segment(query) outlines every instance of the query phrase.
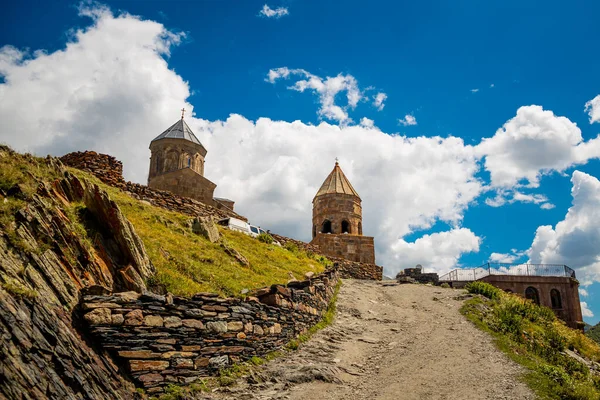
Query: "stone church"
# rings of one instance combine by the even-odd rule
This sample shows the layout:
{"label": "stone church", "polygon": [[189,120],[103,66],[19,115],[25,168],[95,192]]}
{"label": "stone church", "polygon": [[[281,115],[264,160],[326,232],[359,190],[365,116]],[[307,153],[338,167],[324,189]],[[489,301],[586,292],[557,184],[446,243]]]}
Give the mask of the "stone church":
{"label": "stone church", "polygon": [[363,236],[361,198],[352,186],[336,161],[334,169],[325,180],[313,199],[312,238],[311,244],[318,245],[322,253],[326,255],[364,263],[375,264],[374,243],[374,237]]}
{"label": "stone church", "polygon": [[182,118],[150,142],[151,155],[148,179],[148,186],[155,189],[168,191],[181,196],[188,197],[218,208],[227,208],[233,210],[234,204],[232,200],[212,197],[217,185],[204,177],[206,149],[194,134],[185,121],[182,113]]}

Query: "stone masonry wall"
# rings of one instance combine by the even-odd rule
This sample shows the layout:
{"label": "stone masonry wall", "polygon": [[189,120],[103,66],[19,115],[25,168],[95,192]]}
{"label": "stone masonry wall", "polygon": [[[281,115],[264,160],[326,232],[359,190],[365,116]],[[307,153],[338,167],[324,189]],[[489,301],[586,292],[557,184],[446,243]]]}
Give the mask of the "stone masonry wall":
{"label": "stone masonry wall", "polygon": [[103,182],[110,185],[130,193],[135,199],[147,201],[155,206],[182,213],[193,217],[202,216],[211,216],[218,219],[233,217],[246,221],[248,219],[227,208],[221,208],[219,209],[190,198],[179,196],[169,192],[150,188],[146,186],[130,182],[125,182],[122,175],[122,163],[111,156],[90,151],[70,153],[59,159],[66,165],[91,173]]}
{"label": "stone masonry wall", "polygon": [[201,175],[189,168],[184,168],[175,171],[171,171],[151,178],[148,182],[148,187],[160,190],[165,190],[177,195],[198,200],[206,204],[214,206],[215,202],[213,198],[214,191],[217,185]]}
{"label": "stone masonry wall", "polygon": [[329,256],[342,258],[353,261],[371,264],[375,264],[374,238],[372,237],[344,234],[324,234],[320,233],[312,240],[311,244],[317,245],[323,254]]}
{"label": "stone masonry wall", "polygon": [[91,335],[102,348],[113,354],[114,358],[128,370],[135,383],[150,393],[160,393],[169,383],[188,384],[204,376],[214,375],[219,369],[254,356],[261,356],[278,349],[318,322],[331,301],[339,276],[334,268],[307,281],[290,282],[287,286],[276,285],[255,291],[245,300],[234,298],[223,299],[209,293],[200,293],[189,299],[145,293],[126,292],[105,296],[84,296],[82,305]]}

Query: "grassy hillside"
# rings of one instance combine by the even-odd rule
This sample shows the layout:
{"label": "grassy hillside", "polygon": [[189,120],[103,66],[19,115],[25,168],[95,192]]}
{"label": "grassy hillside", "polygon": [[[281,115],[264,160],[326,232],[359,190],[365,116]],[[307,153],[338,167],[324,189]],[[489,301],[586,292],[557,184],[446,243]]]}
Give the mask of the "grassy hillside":
{"label": "grassy hillside", "polygon": [[[189,295],[203,291],[217,292],[227,296],[240,295],[241,289],[251,289],[289,281],[291,272],[298,280],[308,271],[319,273],[329,261],[317,255],[308,254],[295,248],[286,248],[264,243],[243,234],[220,228],[223,243],[243,255],[250,262],[247,267],[226,253],[220,243],[212,243],[192,232],[189,216],[165,210],[134,199],[122,191],[104,184],[92,175],[73,169],[69,169],[73,174],[96,184],[108,192],[134,226],[145,245],[149,258],[157,269],[157,275],[148,282],[151,286],[160,287],[176,295]],[[14,215],[35,192],[39,182],[60,179],[60,174],[48,166],[45,159],[15,153],[4,147],[0,148],[0,180],[0,189],[7,195],[5,199],[0,198],[0,229],[10,235],[14,230]],[[93,243],[93,231],[85,228],[85,220],[79,219],[86,215],[81,205],[72,205],[76,212],[65,210],[70,219],[74,221],[78,234],[89,236],[89,242]],[[22,190],[15,191],[17,184]]]}
{"label": "grassy hillside", "polygon": [[590,370],[589,366],[600,361],[600,346],[580,332],[566,327],[563,322],[558,320],[549,308],[539,306],[518,296],[506,293],[486,283],[474,282],[468,286],[469,292],[483,295],[466,302],[461,311],[465,315],[481,329],[490,333],[495,339],[497,346],[512,359],[528,369],[525,380],[541,399],[591,400],[600,398],[600,374]]}

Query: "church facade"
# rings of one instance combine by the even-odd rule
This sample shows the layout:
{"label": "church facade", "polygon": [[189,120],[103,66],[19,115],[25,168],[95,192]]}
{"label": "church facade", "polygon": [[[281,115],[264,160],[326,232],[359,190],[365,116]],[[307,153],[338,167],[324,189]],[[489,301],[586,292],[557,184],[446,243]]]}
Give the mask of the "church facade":
{"label": "church facade", "polygon": [[168,191],[181,196],[188,197],[219,208],[225,207],[233,210],[234,202],[227,199],[212,197],[217,185],[204,177],[205,158],[207,153],[206,149],[194,134],[185,121],[182,114],[182,118],[150,142],[151,157],[148,178],[148,186],[155,189]]}
{"label": "church facade", "polygon": [[352,186],[336,161],[334,169],[325,180],[313,200],[312,237],[311,244],[317,245],[323,254],[333,257],[337,257],[352,261],[375,264],[374,237],[363,236],[361,198]]}

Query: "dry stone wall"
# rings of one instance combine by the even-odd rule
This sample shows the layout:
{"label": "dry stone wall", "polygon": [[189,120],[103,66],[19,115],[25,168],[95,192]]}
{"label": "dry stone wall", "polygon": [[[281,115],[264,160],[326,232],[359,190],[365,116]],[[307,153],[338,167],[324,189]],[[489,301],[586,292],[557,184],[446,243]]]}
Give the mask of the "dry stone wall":
{"label": "dry stone wall", "polygon": [[89,331],[97,343],[112,354],[129,372],[135,383],[150,393],[160,393],[167,384],[188,384],[204,376],[214,375],[220,369],[233,363],[249,359],[253,356],[261,356],[278,349],[318,322],[332,299],[339,276],[336,270],[330,270],[309,280],[291,282],[286,286],[276,285],[253,292],[251,296],[243,300],[235,298],[219,298],[210,293],[200,293],[190,298],[184,298],[146,293],[127,292],[104,296],[84,295],[82,307],[85,321],[89,324]]}
{"label": "dry stone wall", "polygon": [[147,186],[125,181],[122,175],[122,163],[111,156],[90,151],[70,153],[59,159],[66,165],[91,173],[107,184],[118,188],[131,194],[131,196],[139,200],[147,201],[155,206],[178,212],[195,217],[202,216],[210,216],[219,219],[233,217],[247,221],[247,218],[240,215],[225,207],[216,208],[193,199],[176,195],[170,192],[151,188]]}

